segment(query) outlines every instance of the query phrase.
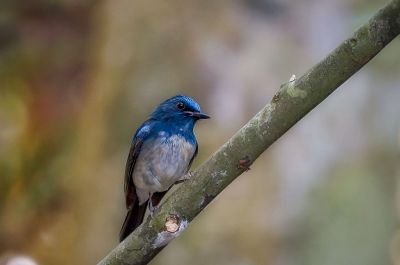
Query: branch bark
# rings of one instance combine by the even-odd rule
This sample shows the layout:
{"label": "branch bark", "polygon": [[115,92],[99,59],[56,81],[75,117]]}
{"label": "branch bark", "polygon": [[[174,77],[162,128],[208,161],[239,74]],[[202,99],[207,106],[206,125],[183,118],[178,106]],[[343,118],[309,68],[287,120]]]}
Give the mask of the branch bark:
{"label": "branch bark", "polygon": [[320,62],[309,70],[299,79],[292,78],[288,83],[283,84],[271,101],[227,142],[194,172],[193,177],[180,186],[162,205],[152,218],[148,217],[143,224],[113,250],[98,264],[103,265],[130,264],[146,264],[172,240],[180,234],[194,217],[198,214],[226,187],[237,177],[242,174],[251,163],[275,141],[351,76],[370,60],[394,38],[400,33],[400,0],[393,0],[380,10],[365,24]]}

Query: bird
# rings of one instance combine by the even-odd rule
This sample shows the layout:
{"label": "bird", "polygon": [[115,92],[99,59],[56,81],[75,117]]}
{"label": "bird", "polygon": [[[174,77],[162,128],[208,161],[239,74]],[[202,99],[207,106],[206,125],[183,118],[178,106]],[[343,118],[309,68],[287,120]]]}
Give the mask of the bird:
{"label": "bird", "polygon": [[129,153],[126,164],[124,182],[125,201],[127,213],[119,235],[120,243],[142,223],[147,209],[148,208],[151,215],[158,204],[169,189],[175,184],[184,181],[190,177],[189,170],[192,163],[198,152],[198,145],[196,137],[193,131],[196,122],[202,119],[208,119],[211,117],[202,112],[200,106],[193,98],[183,95],[176,95],[160,103],[155,109],[150,116],[136,131],[132,139]]}

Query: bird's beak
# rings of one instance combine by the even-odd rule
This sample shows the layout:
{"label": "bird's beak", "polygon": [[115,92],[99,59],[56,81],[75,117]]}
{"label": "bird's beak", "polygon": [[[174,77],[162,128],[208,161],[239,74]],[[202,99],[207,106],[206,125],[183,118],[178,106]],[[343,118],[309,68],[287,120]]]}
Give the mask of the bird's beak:
{"label": "bird's beak", "polygon": [[211,117],[207,115],[207,114],[199,112],[186,111],[184,112],[190,116],[195,117],[199,119],[208,119]]}

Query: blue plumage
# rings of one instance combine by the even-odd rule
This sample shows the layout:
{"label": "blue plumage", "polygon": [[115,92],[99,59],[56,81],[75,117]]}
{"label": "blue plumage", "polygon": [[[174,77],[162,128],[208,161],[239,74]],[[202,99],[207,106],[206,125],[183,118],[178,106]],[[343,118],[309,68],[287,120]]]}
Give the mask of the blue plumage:
{"label": "blue plumage", "polygon": [[131,147],[126,166],[125,177],[125,188],[126,204],[128,212],[121,230],[120,237],[121,241],[135,229],[143,220],[147,205],[152,210],[154,205],[157,205],[164,195],[173,184],[177,182],[185,179],[185,175],[189,169],[192,162],[197,153],[198,148],[196,138],[193,131],[195,123],[200,119],[206,119],[210,117],[202,113],[199,104],[193,99],[187,96],[178,95],[164,101],[154,110],[149,119],[142,124],[137,130],[132,141]]}

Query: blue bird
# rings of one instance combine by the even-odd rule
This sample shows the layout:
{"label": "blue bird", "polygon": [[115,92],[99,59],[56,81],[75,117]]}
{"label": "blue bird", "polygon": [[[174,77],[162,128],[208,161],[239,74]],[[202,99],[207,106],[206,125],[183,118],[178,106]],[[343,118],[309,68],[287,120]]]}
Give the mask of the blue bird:
{"label": "blue bird", "polygon": [[128,211],[120,233],[120,242],[124,239],[143,222],[147,206],[151,213],[165,194],[170,189],[173,184],[187,179],[187,173],[198,151],[198,144],[193,129],[196,122],[201,119],[207,119],[211,117],[201,112],[199,104],[193,99],[187,96],[181,95],[177,95],[162,102],[154,111],[150,116],[137,130],[133,138],[125,169],[125,181],[124,185],[126,204]]}

